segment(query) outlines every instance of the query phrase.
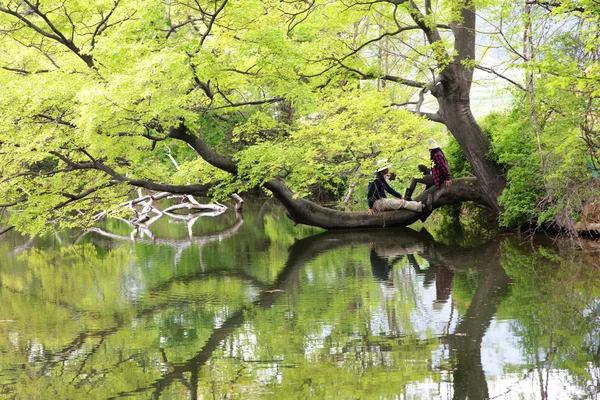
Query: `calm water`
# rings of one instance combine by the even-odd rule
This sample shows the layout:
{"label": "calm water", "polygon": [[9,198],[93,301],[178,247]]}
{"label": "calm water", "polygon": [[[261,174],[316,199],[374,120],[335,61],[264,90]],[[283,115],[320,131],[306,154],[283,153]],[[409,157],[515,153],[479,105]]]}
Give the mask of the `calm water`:
{"label": "calm water", "polygon": [[454,246],[427,232],[406,229],[323,233],[307,227],[293,227],[281,210],[273,206],[248,206],[241,217],[230,211],[217,217],[202,217],[192,225],[164,220],[153,223],[151,232],[135,232],[122,221],[109,221],[98,230],[78,236],[63,234],[33,241],[14,235],[0,237],[0,397],[22,399],[187,398],[300,399],[587,399],[599,397],[600,363],[599,309],[600,289],[598,250],[589,242],[586,251],[573,251],[567,244],[542,238],[522,243],[513,236],[502,236],[473,248]]}

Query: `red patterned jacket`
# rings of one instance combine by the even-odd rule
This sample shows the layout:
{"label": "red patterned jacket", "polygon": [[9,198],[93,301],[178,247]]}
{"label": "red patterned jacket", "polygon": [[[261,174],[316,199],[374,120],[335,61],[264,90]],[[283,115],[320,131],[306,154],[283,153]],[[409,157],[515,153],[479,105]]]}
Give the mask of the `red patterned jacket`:
{"label": "red patterned jacket", "polygon": [[435,186],[439,189],[442,184],[446,181],[451,179],[450,175],[447,161],[442,151],[438,150],[433,153],[432,158],[434,164],[432,168],[432,173],[434,181]]}

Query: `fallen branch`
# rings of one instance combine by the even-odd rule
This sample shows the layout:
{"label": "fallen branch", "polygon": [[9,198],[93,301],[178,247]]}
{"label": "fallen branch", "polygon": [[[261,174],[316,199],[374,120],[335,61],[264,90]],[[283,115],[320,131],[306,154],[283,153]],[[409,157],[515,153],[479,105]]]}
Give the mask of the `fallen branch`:
{"label": "fallen branch", "polygon": [[[227,207],[217,202],[208,204],[203,204],[197,201],[194,196],[187,194],[185,195],[175,194],[168,192],[161,192],[151,195],[144,195],[140,189],[138,192],[138,198],[122,203],[113,209],[96,214],[93,219],[96,222],[108,217],[115,216],[121,210],[125,208],[130,210],[135,217],[127,221],[130,225],[142,227],[147,229],[150,225],[164,215],[167,215],[172,218],[187,220],[194,219],[198,211],[206,215],[216,216],[226,211]],[[164,198],[175,199],[181,199],[181,203],[172,205],[162,210],[155,205],[155,202]],[[233,194],[232,197],[236,203],[235,210],[242,210],[243,199],[238,194]],[[197,211],[191,214],[179,214],[172,211],[183,209]],[[137,209],[141,206],[141,210]]]}

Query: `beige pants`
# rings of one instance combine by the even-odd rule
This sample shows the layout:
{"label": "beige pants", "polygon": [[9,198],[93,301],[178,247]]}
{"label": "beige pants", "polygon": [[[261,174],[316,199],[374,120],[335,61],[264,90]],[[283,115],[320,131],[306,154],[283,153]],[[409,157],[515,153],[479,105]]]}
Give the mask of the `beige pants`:
{"label": "beige pants", "polygon": [[422,203],[418,201],[407,201],[403,199],[393,198],[383,198],[375,201],[374,206],[375,210],[380,211],[391,211],[395,210],[406,209],[410,211],[418,212],[422,212]]}

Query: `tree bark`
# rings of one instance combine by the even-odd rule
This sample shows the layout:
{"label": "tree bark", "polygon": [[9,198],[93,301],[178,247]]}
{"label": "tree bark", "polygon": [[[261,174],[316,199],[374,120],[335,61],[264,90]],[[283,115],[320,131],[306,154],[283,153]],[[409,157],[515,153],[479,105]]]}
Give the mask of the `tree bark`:
{"label": "tree bark", "polygon": [[[280,201],[287,210],[288,216],[297,224],[302,224],[320,227],[328,230],[391,227],[407,226],[419,220],[425,220],[431,213],[426,211],[419,213],[405,210],[380,212],[372,216],[367,215],[366,211],[356,212],[346,212],[326,208],[296,196],[285,184],[284,180],[280,179],[271,181],[265,184],[266,188],[272,191],[275,198]],[[453,185],[438,189],[432,187],[415,198],[415,201],[421,201],[431,192],[433,200],[433,209],[445,205],[455,204],[465,201],[473,201],[490,206],[482,191],[478,186],[476,178],[463,178],[453,180]]]}
{"label": "tree bark", "polygon": [[501,166],[488,158],[493,149],[490,142],[476,121],[471,110],[470,92],[473,76],[474,66],[469,65],[475,62],[475,40],[476,18],[475,9],[468,3],[461,7],[461,23],[452,27],[455,38],[454,48],[457,55],[442,71],[434,83],[429,85],[431,92],[437,99],[439,107],[438,113],[446,126],[457,141],[473,169],[480,188],[488,206],[498,214],[501,210],[498,199],[506,185],[506,178],[505,173]]}
{"label": "tree bark", "polygon": [[491,144],[473,117],[468,101],[460,100],[461,95],[459,87],[450,91],[458,92],[438,97],[440,108],[439,113],[442,117],[446,125],[457,141],[473,169],[486,204],[495,212],[499,213],[501,209],[498,203],[498,199],[506,185],[506,175],[500,166],[486,157],[492,150]]}

